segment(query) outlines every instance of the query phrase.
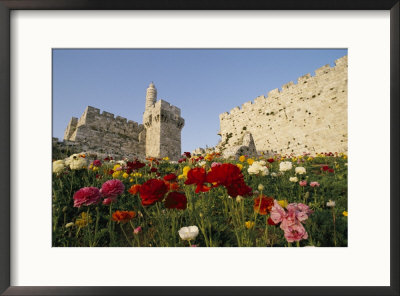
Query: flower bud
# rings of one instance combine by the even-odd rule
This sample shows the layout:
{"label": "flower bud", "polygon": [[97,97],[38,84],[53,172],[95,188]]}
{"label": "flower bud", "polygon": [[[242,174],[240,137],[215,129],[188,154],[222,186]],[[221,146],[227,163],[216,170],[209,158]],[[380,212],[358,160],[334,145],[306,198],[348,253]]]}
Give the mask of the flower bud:
{"label": "flower bud", "polygon": [[66,224],[65,227],[68,228],[74,226],[74,223],[72,222],[70,222]]}
{"label": "flower bud", "polygon": [[258,185],[258,190],[260,191],[264,190],[264,186],[261,184]]}

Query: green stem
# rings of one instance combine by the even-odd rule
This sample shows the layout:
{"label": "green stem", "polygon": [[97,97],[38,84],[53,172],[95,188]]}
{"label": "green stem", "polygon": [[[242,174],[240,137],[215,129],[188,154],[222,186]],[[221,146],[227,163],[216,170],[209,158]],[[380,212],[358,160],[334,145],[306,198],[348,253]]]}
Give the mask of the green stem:
{"label": "green stem", "polygon": [[124,229],[123,228],[122,224],[120,223],[119,222],[120,226],[120,227],[128,243],[132,248],[133,246],[132,242],[129,240],[129,239]]}

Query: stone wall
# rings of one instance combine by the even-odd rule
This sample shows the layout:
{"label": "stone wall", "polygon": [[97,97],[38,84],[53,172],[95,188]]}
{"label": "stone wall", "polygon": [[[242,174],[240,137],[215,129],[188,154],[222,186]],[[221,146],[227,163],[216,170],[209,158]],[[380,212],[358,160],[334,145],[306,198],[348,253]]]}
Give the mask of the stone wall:
{"label": "stone wall", "polygon": [[114,117],[114,114],[104,111],[101,114],[99,109],[88,106],[80,118],[72,117],[64,133],[64,143],[76,143],[75,147],[87,152],[116,157],[138,158],[153,157],[159,158],[168,157],[172,160],[177,160],[181,154],[181,130],[184,125],[184,120],[181,116],[181,110],[174,106],[163,100],[157,101],[157,90],[152,82],[147,89],[146,96],[146,107],[143,116],[143,125],[119,116]]}
{"label": "stone wall", "polygon": [[147,106],[143,116],[143,120],[146,131],[146,157],[155,157],[162,158],[167,156],[172,160],[177,160],[181,154],[181,130],[184,125],[184,120],[181,116],[181,110],[174,106],[163,100],[159,100],[152,105]]}
{"label": "stone wall", "polygon": [[145,153],[145,130],[143,125],[119,116],[114,117],[114,114],[104,111],[101,114],[99,109],[88,106],[82,115],[79,119],[73,117],[70,121],[66,129],[64,136],[64,141],[70,141],[79,143],[88,150],[99,151],[97,152],[113,155],[118,155],[131,158],[136,157],[143,158]]}
{"label": "stone wall", "polygon": [[259,96],[253,102],[251,101],[220,115],[220,130],[221,140],[216,149],[231,154],[238,147],[243,146],[243,137],[249,132],[253,137],[257,152],[289,154],[291,153],[300,154],[304,152],[314,153],[323,152],[347,152],[348,137],[347,130],[347,55],[335,61],[335,67],[323,66],[315,71],[315,77],[308,74],[298,78],[297,84],[290,82],[282,86],[282,90],[276,89],[269,92],[267,97]]}

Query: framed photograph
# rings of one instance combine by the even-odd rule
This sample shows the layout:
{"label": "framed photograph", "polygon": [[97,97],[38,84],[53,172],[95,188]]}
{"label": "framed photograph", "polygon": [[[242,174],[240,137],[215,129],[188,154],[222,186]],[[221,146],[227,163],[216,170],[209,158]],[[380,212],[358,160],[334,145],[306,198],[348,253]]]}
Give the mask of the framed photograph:
{"label": "framed photograph", "polygon": [[103,295],[107,294],[140,295],[320,295],[399,295],[399,246],[397,173],[398,159],[399,61],[399,1],[339,2],[242,2],[204,4],[155,1],[146,2],[106,1],[34,1],[0,1],[0,90],[3,125],[1,148],[6,158],[2,173],[3,205],[1,215],[0,290],[3,295]]}

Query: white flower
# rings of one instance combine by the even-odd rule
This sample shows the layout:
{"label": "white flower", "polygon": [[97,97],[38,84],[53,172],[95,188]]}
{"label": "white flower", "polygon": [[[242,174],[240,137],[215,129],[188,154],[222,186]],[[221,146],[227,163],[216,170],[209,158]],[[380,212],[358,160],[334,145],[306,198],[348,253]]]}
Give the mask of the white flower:
{"label": "white flower", "polygon": [[271,174],[272,177],[277,177],[278,176],[277,173],[273,172]]}
{"label": "white flower", "polygon": [[285,162],[281,162],[280,165],[280,171],[284,172],[285,171],[291,170],[292,168],[292,163],[288,161],[283,161]]}
{"label": "white flower", "polygon": [[258,185],[258,190],[260,191],[264,190],[264,186],[261,184]]}
{"label": "white flower", "polygon": [[119,164],[123,167],[124,166],[126,166],[126,162],[124,160],[120,160],[120,161],[115,162]]}
{"label": "white flower", "polygon": [[334,207],[335,205],[335,201],[329,200],[326,205],[328,206],[326,207]]}
{"label": "white flower", "polygon": [[64,160],[58,160],[53,162],[53,173],[59,174],[60,173],[64,170],[65,167]]}
{"label": "white flower", "polygon": [[199,230],[197,226],[189,226],[187,227],[182,227],[178,232],[182,240],[193,240],[198,236],[199,232]]}
{"label": "white flower", "polygon": [[295,169],[295,173],[298,174],[300,174],[301,175],[306,173],[306,169],[303,167],[296,167]]}
{"label": "white flower", "polygon": [[70,167],[73,170],[77,170],[82,169],[87,167],[87,162],[85,158],[79,156],[81,155],[77,154],[74,154],[69,157],[69,158],[65,160],[65,165]]}
{"label": "white flower", "polygon": [[259,174],[263,176],[270,174],[268,168],[264,165],[266,164],[265,161],[254,161],[250,167],[249,165],[248,172],[250,174],[254,174],[258,175]]}
{"label": "white flower", "polygon": [[205,161],[202,161],[198,162],[198,165],[201,167],[205,165],[206,165],[207,162]]}
{"label": "white flower", "polygon": [[289,180],[291,182],[298,182],[298,178],[296,177],[290,177]]}
{"label": "white flower", "polygon": [[242,201],[243,197],[239,195],[236,197],[236,202],[239,203]]}

